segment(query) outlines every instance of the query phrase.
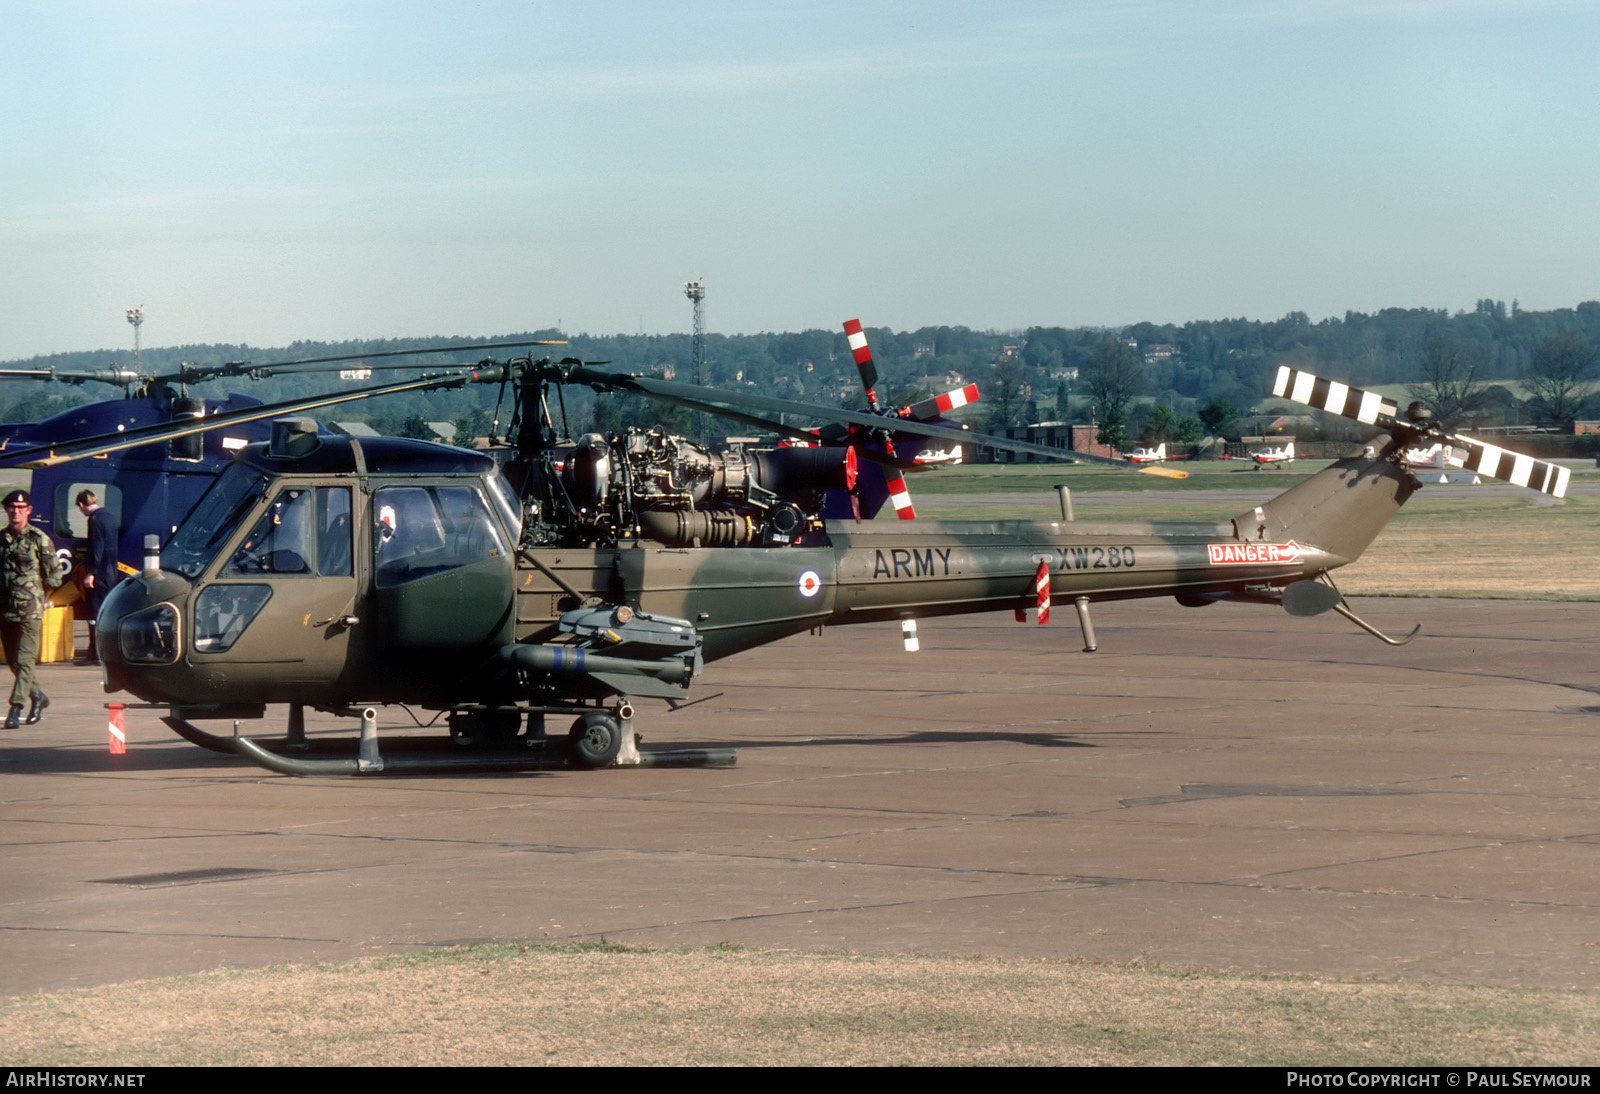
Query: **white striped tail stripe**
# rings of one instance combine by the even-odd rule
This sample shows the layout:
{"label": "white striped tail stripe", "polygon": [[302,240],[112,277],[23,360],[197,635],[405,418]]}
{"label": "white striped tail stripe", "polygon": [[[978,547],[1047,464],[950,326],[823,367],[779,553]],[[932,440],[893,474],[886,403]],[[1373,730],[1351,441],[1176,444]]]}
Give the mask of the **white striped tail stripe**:
{"label": "white striped tail stripe", "polygon": [[1047,561],[1041,560],[1035,577],[1036,601],[1038,612],[1037,623],[1041,625],[1049,624],[1050,619],[1050,610],[1051,604],[1049,566]]}

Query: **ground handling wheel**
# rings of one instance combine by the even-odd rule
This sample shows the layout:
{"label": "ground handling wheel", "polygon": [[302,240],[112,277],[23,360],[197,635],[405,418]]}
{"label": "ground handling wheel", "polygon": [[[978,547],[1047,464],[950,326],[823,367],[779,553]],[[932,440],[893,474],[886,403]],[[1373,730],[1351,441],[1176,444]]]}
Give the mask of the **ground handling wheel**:
{"label": "ground handling wheel", "polygon": [[608,766],[616,760],[622,745],[622,730],[618,722],[609,714],[599,711],[584,715],[575,721],[569,734],[568,743],[570,758],[573,764],[581,768],[596,769]]}

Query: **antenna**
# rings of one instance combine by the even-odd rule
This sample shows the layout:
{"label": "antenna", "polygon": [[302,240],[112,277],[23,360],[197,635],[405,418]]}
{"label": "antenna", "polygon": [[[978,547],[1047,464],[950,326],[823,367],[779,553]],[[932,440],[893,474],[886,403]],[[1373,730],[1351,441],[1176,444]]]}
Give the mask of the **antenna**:
{"label": "antenna", "polygon": [[125,310],[126,321],[132,326],[134,335],[134,369],[136,373],[140,372],[141,340],[141,328],[145,317],[143,304]]}

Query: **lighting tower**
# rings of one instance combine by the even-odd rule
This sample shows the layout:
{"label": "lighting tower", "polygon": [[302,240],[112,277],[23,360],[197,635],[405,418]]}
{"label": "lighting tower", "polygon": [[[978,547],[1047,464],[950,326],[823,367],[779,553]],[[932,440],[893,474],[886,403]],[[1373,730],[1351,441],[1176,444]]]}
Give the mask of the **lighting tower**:
{"label": "lighting tower", "polygon": [[697,386],[703,384],[703,372],[705,355],[704,344],[704,320],[703,303],[706,293],[703,277],[693,282],[684,282],[684,293],[693,303],[693,344],[694,382]]}
{"label": "lighting tower", "polygon": [[[691,282],[684,283],[684,294],[691,300],[693,307],[693,365],[694,383],[697,387],[704,383],[703,376],[705,357],[704,317],[703,304],[706,293],[703,277]],[[695,416],[696,434],[699,441],[704,444],[706,440],[706,424],[704,414],[696,412]]]}
{"label": "lighting tower", "polygon": [[134,334],[134,373],[140,373],[141,335],[141,329],[144,318],[144,309],[142,304],[136,307],[124,309],[127,321],[132,327]]}

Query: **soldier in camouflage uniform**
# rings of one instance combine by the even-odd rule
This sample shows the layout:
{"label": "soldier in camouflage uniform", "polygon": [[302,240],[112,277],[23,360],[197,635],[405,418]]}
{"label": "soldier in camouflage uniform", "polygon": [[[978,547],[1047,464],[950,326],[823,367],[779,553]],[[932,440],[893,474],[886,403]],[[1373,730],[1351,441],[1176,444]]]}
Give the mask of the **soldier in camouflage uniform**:
{"label": "soldier in camouflage uniform", "polygon": [[21,726],[23,702],[32,700],[25,723],[37,724],[50,701],[35,681],[34,670],[41,638],[43,616],[49,591],[61,585],[61,575],[51,540],[45,533],[28,523],[32,510],[29,493],[15,489],[2,500],[9,523],[0,532],[0,638],[4,644],[8,664],[15,677],[5,729]]}

